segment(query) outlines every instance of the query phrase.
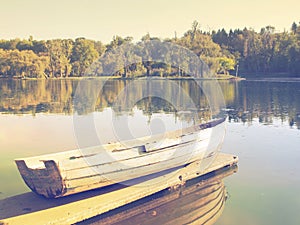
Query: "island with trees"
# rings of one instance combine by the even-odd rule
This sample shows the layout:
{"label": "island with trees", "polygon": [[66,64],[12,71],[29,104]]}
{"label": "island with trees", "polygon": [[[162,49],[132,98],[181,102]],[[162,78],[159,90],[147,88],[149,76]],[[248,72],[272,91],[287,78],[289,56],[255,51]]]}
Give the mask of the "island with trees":
{"label": "island with trees", "polygon": [[[289,31],[277,32],[273,26],[267,26],[261,29],[260,32],[248,28],[231,30],[228,32],[224,29],[214,30],[210,32],[204,31],[200,29],[198,22],[194,21],[191,28],[181,37],[176,37],[161,40],[148,34],[142,37],[141,41],[153,40],[169,42],[182,46],[192,51],[205,62],[207,63],[213,73],[217,75],[221,74],[225,77],[230,74],[237,74],[237,68],[242,76],[277,74],[284,76],[300,76],[300,24],[294,22]],[[133,44],[133,37],[126,37],[114,36],[112,41],[108,44],[104,44],[100,41],[91,40],[84,38],[68,39],[36,40],[31,36],[27,39],[22,39],[0,40],[0,77],[5,78],[54,78],[81,77],[85,75],[87,69],[102,55],[106,52],[116,48],[125,43]],[[150,76],[176,76],[182,77],[188,75],[180,68],[174,68],[171,66],[160,63],[154,63],[149,60],[133,66],[128,67],[116,72],[115,76],[130,78],[143,75]]]}

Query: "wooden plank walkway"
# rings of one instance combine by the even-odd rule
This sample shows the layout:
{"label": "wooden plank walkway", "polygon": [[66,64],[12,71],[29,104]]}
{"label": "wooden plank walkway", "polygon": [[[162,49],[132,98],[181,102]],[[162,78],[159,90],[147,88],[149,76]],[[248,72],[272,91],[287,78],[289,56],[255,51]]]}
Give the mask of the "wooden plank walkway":
{"label": "wooden plank walkway", "polygon": [[68,224],[73,224],[109,211],[160,191],[173,186],[179,185],[186,181],[205,174],[215,171],[219,169],[237,164],[238,158],[229,154],[219,153],[209,167],[203,170],[211,161],[207,161],[195,162],[185,167],[170,171],[155,177],[148,176],[147,178],[134,180],[126,184],[130,186],[118,185],[113,185],[109,187],[94,190],[79,194],[57,199],[46,199],[38,196],[31,192],[1,200],[0,201],[0,225],[38,224],[40,225],[55,224],[59,225]]}

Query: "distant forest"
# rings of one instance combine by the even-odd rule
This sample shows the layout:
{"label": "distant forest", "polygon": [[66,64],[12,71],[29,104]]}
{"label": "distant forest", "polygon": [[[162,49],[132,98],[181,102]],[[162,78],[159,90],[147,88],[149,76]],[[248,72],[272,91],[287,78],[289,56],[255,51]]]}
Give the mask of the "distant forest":
{"label": "distant forest", "polygon": [[[192,51],[210,66],[211,70],[216,74],[235,74],[238,67],[241,75],[260,75],[276,74],[300,76],[300,23],[292,23],[290,31],[276,32],[275,27],[269,26],[264,27],[258,32],[248,28],[231,30],[228,32],[224,29],[209,32],[201,30],[197,21],[194,21],[190,29],[181,37],[177,37],[161,40],[148,34],[142,37],[141,41],[156,40],[170,42],[187,48]],[[114,36],[112,41],[108,44],[104,44],[100,41],[90,40],[85,38],[69,39],[35,40],[30,35],[29,39],[22,39],[0,40],[0,77],[23,77],[42,78],[65,77],[74,77],[83,76],[87,68],[100,56],[106,52],[119,46],[125,43],[133,43],[133,37],[126,37]],[[149,62],[144,62],[133,68],[125,68],[116,75],[129,76],[134,76],[134,74],[145,74],[149,75],[150,70],[153,74],[158,72],[162,76],[167,72],[171,75],[182,75],[177,67],[178,74],[174,68],[159,68],[154,64],[149,64]]]}

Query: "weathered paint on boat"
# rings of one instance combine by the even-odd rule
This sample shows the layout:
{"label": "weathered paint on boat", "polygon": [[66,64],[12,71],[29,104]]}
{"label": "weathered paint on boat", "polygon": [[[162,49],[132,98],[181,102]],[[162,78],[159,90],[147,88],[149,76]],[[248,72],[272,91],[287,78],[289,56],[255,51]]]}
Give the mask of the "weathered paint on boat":
{"label": "weathered paint on boat", "polygon": [[224,134],[225,119],[222,118],[180,130],[172,131],[150,137],[145,137],[138,139],[75,150],[58,153],[15,160],[21,175],[28,187],[33,191],[48,198],[56,198],[84,191],[102,187],[166,170],[172,168],[185,165],[194,161],[203,159],[211,156],[220,149]]}

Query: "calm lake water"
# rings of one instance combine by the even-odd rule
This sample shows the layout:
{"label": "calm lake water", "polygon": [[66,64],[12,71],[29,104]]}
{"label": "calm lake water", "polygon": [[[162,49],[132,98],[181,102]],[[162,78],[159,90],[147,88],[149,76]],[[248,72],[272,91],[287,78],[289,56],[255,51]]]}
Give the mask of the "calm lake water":
{"label": "calm lake water", "polygon": [[[101,93],[88,93],[88,96],[78,95],[85,101],[76,101],[79,80],[18,80],[14,81],[0,80],[0,200],[29,191],[19,174],[13,160],[18,158],[68,150],[84,146],[93,141],[88,135],[84,134],[84,129],[79,131],[74,125],[74,120],[83,122],[88,118],[94,122],[97,135],[97,141],[104,142],[115,141],[119,138],[126,139],[148,135],[154,132],[162,132],[189,126],[201,121],[206,121],[210,116],[210,111],[202,92],[195,89],[195,85],[190,81],[175,81],[179,89],[174,86],[170,86],[164,81],[157,81],[160,89],[165,90],[169,99],[169,103],[159,98],[146,98],[134,104],[130,103],[129,99],[143,92],[144,88],[138,86],[132,91],[127,99],[121,96],[127,81],[121,81],[117,80],[108,82],[101,88]],[[220,82],[226,104],[226,110],[229,115],[227,125],[227,131],[222,152],[231,153],[239,156],[238,172],[224,179],[224,185],[221,177],[218,183],[214,183],[223,193],[227,192],[227,199],[222,207],[222,213],[216,214],[216,224],[220,225],[251,224],[300,224],[298,213],[300,209],[300,147],[300,80],[294,79],[275,79],[269,80],[258,79],[238,82],[224,81]],[[95,80],[88,80],[86,86],[87,90],[94,90]],[[115,130],[125,126],[130,132]],[[89,96],[96,96],[94,104],[90,102]],[[194,100],[194,105],[185,105],[190,99]],[[116,98],[121,99],[118,104],[113,104]],[[188,93],[189,96],[177,94],[181,92]],[[130,224],[130,220],[122,224]],[[188,203],[186,198],[181,201]]]}

